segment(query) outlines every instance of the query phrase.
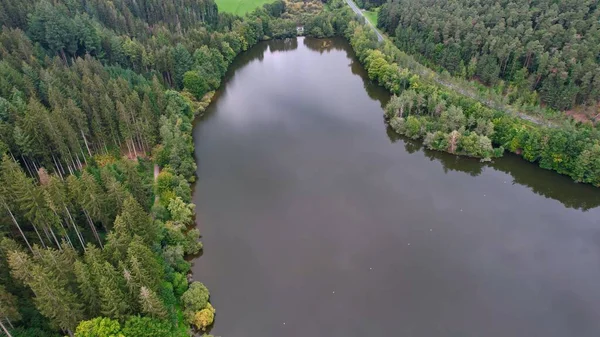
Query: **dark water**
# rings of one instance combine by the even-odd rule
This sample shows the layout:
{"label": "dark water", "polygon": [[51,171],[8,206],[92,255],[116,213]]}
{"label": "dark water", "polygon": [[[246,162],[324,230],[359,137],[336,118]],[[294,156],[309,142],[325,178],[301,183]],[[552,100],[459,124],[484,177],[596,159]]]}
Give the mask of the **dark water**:
{"label": "dark water", "polygon": [[265,336],[270,337],[293,336],[537,337],[600,336],[600,192],[592,187],[581,185],[510,155],[487,165],[471,160],[423,150],[420,144],[387,135],[380,108],[388,98],[386,92],[370,83],[346,42],[334,39],[324,48],[322,39],[263,43],[238,58],[222,91],[194,132],[199,176],[194,199],[205,248],[204,255],[193,264],[194,276],[208,285],[217,314],[213,335],[230,337]]}

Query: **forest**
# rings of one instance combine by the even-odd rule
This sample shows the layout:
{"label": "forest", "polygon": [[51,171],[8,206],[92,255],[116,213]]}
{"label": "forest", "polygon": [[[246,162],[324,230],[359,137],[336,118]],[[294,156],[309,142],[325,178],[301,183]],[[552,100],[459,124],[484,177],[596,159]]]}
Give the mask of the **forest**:
{"label": "forest", "polygon": [[428,65],[445,70],[454,76],[476,80],[487,85],[495,86],[514,102],[540,102],[556,110],[566,110],[581,106],[589,119],[594,120],[598,117],[597,103],[600,98],[600,11],[597,1],[589,0],[585,1],[571,0],[562,1],[540,0],[532,1],[510,0],[500,1],[480,0],[476,1],[394,0],[384,4],[379,12],[378,25],[392,37],[396,46]]}
{"label": "forest", "polygon": [[116,336],[139,337],[189,336],[190,331],[204,332],[212,325],[216,311],[209,302],[209,291],[202,283],[191,280],[185,256],[196,254],[203,248],[195,225],[190,183],[194,182],[196,169],[191,132],[193,119],[204,111],[235,56],[263,39],[296,37],[296,22],[304,23],[309,34],[322,37],[341,34],[349,20],[345,13],[325,12],[323,2],[272,2],[242,17],[219,12],[213,0],[130,1],[2,0],[0,8],[0,223],[0,333],[9,336]]}

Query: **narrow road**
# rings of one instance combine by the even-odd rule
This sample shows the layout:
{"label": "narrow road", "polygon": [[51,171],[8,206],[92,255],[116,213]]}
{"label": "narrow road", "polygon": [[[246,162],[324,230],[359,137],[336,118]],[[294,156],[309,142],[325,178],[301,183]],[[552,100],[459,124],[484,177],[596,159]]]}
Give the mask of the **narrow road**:
{"label": "narrow road", "polygon": [[376,28],[364,15],[360,8],[358,8],[356,4],[351,0],[346,0],[347,3],[355,13],[361,16],[365,21],[375,32],[377,36],[379,42],[383,42],[384,38],[381,34]]}

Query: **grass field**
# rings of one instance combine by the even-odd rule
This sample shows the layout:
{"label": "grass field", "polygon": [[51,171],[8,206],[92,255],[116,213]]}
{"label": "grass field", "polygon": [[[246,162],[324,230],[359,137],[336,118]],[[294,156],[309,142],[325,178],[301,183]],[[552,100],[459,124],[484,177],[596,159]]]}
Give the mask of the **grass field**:
{"label": "grass field", "polygon": [[273,0],[215,0],[219,10],[220,11],[236,14],[242,16],[258,7],[259,7],[267,3],[275,1]]}
{"label": "grass field", "polygon": [[377,27],[377,19],[379,8],[375,8],[374,10],[365,11],[363,12],[366,18],[376,27]]}

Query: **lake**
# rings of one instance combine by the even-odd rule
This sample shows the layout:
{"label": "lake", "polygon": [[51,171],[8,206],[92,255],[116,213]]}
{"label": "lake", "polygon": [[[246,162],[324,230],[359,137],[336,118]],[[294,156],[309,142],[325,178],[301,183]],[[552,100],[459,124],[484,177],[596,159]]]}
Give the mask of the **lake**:
{"label": "lake", "polygon": [[197,209],[197,224],[203,236],[204,255],[193,262],[194,278],[207,284],[217,316],[212,334],[225,337],[366,336],[449,337],[576,337],[600,336],[600,192],[508,154],[490,164],[424,149],[420,143],[397,137],[385,128],[382,106],[390,99],[385,90],[371,83],[347,42],[341,39],[325,40],[302,38],[295,40],[262,42],[237,58],[205,116],[196,123],[194,134],[198,173],[194,199]]}

